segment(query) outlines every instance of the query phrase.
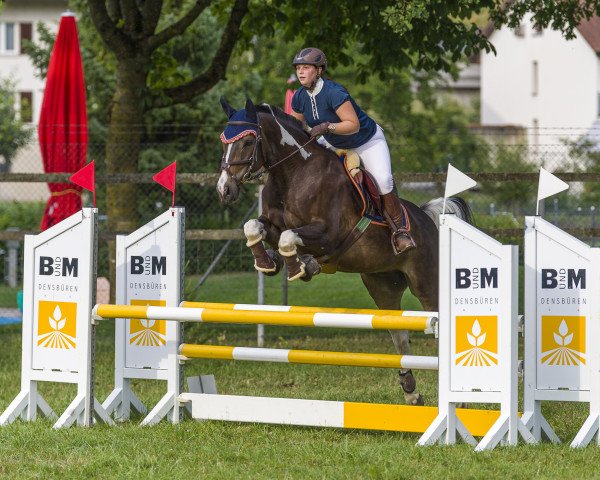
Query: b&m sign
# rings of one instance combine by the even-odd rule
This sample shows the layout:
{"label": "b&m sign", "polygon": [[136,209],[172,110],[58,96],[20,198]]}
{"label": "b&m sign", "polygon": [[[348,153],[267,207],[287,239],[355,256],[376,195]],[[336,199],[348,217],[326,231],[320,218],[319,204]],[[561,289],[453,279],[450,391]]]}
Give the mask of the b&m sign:
{"label": "b&m sign", "polygon": [[451,239],[451,293],[450,317],[454,327],[451,331],[451,390],[456,391],[500,391],[502,378],[499,374],[499,333],[502,328],[502,322],[510,321],[510,317],[503,313],[500,293],[504,282],[510,281],[510,275],[503,271],[502,259],[492,254],[479,244],[453,231]]}

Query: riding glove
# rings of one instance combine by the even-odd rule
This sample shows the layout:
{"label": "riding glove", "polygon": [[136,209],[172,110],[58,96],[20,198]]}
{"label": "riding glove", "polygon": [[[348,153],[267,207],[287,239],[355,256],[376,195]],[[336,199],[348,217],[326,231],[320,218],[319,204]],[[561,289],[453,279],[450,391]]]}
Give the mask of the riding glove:
{"label": "riding glove", "polygon": [[322,135],[328,132],[330,122],[325,122],[320,124],[319,124],[312,128],[310,134],[312,139],[313,138]]}

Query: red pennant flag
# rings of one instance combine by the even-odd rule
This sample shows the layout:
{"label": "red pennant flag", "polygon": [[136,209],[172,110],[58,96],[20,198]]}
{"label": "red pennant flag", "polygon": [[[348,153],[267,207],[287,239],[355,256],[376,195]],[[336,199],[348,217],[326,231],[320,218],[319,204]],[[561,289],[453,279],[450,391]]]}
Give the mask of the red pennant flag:
{"label": "red pennant flag", "polygon": [[93,159],[91,162],[76,172],[71,176],[69,180],[73,183],[83,188],[93,192],[93,202],[94,208],[96,205],[95,178],[95,164]]}
{"label": "red pennant flag", "polygon": [[171,164],[153,176],[152,179],[157,183],[172,192],[172,207],[174,207],[175,199],[176,172],[176,161]]}

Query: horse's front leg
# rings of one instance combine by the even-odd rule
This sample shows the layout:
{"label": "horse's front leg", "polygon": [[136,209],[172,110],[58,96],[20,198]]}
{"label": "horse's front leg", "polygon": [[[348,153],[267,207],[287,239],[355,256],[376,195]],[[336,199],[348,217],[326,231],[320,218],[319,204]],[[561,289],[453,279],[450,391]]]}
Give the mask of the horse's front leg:
{"label": "horse's front leg", "polygon": [[266,250],[262,240],[271,241],[279,236],[280,231],[265,217],[260,217],[260,219],[254,219],[247,221],[244,225],[244,233],[247,239],[246,245],[251,249],[255,261],[254,266],[256,270],[264,273],[269,276],[276,275],[280,270],[283,265],[283,261],[280,255],[274,250]]}
{"label": "horse's front leg", "polygon": [[308,281],[315,275],[320,273],[320,266],[316,259],[311,255],[305,254],[299,257],[297,249],[298,246],[327,251],[326,239],[327,239],[325,228],[322,223],[313,223],[295,229],[283,231],[279,239],[279,252],[285,261],[288,271],[288,280],[291,281],[301,278]]}

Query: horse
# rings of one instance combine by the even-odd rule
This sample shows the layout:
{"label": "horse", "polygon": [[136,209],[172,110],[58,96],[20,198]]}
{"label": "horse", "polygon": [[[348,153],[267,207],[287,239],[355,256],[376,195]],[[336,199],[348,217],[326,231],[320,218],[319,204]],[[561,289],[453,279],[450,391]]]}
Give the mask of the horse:
{"label": "horse", "polygon": [[[244,233],[255,260],[255,268],[269,275],[276,275],[285,263],[288,268],[288,279],[308,281],[322,271],[331,273],[335,271],[359,273],[369,294],[379,309],[400,309],[402,296],[407,287],[420,301],[425,311],[438,311],[438,216],[442,208],[442,199],[433,200],[421,207],[402,199],[410,220],[411,232],[418,247],[395,256],[390,240],[390,229],[383,224],[357,228],[363,219],[364,203],[337,154],[321,146],[304,131],[302,123],[279,108],[268,104],[256,105],[248,98],[244,109],[236,111],[221,97],[221,104],[229,120],[221,137],[224,151],[221,162],[219,179],[216,186],[221,202],[227,205],[238,200],[242,183],[269,173],[262,194],[262,211],[260,216],[245,223]],[[410,405],[424,405],[423,396],[417,391],[415,378],[408,368],[398,371],[406,403]],[[471,209],[461,198],[447,199],[446,211],[472,223]],[[410,352],[408,331],[390,331],[396,351],[404,356]],[[272,248],[266,251],[263,241]]]}

